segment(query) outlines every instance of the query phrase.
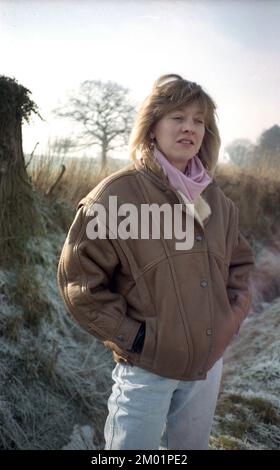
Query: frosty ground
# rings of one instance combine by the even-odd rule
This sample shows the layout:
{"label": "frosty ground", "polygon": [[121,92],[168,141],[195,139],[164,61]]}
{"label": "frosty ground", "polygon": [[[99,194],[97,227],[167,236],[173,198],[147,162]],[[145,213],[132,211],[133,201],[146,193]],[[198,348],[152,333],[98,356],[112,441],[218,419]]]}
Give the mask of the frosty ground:
{"label": "frosty ground", "polygon": [[[102,449],[104,445],[103,430],[107,412],[107,402],[111,389],[111,373],[114,363],[110,352],[99,342],[82,331],[66,311],[59,294],[56,279],[57,262],[65,236],[64,232],[51,234],[48,239],[37,240],[30,244],[34,263],[15,271],[0,271],[0,316],[1,338],[0,381],[1,386],[0,429],[0,445],[2,449]],[[211,449],[280,449],[279,422],[280,360],[279,335],[280,311],[280,297],[276,286],[280,285],[279,262],[279,253],[272,252],[269,248],[258,246],[256,255],[258,270],[264,277],[255,279],[254,299],[252,312],[242,325],[240,333],[225,353],[222,384],[210,442]]]}

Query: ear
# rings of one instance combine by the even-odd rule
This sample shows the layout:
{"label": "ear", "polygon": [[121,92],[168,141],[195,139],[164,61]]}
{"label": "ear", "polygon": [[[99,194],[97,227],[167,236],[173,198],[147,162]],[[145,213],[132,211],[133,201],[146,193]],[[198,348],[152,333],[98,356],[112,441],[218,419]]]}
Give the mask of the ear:
{"label": "ear", "polygon": [[153,139],[155,138],[155,136],[153,132],[150,132],[150,138]]}

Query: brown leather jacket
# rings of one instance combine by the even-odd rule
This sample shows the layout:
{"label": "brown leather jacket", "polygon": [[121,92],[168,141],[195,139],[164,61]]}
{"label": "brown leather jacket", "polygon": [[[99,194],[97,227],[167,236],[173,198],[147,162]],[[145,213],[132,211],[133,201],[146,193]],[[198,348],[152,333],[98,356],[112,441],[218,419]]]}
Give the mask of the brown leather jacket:
{"label": "brown leather jacket", "polygon": [[[94,217],[86,214],[91,204],[97,202],[109,210],[108,196],[117,194],[118,204],[133,203],[138,209],[142,203],[177,204],[184,202],[180,194],[145,165],[135,162],[104,179],[78,204],[75,218],[71,226],[62,251],[58,268],[58,282],[61,294],[68,309],[81,327],[100,340],[113,351],[115,362],[124,359],[133,364],[162,376],[182,380],[193,380],[204,379],[208,371],[221,356],[238,331],[241,323],[249,312],[251,303],[251,286],[250,273],[254,264],[254,256],[248,243],[238,229],[238,209],[213,181],[202,193],[197,208],[197,216],[194,223],[194,246],[188,250],[176,250],[174,237],[170,239],[113,239],[108,236],[104,239],[90,239],[87,235],[88,222]],[[146,331],[142,353],[135,353],[130,351],[142,321],[145,323]],[[201,208],[201,204],[211,209],[205,214]]]}

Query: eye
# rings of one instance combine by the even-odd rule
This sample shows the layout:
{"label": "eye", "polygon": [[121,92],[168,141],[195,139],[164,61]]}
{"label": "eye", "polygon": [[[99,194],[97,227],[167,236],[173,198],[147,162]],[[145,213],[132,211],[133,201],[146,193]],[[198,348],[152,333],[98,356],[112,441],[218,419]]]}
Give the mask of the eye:
{"label": "eye", "polygon": [[195,121],[202,124],[204,124],[204,121],[198,120]]}
{"label": "eye", "polygon": [[182,117],[180,116],[176,116],[172,118],[176,120],[182,119]]}

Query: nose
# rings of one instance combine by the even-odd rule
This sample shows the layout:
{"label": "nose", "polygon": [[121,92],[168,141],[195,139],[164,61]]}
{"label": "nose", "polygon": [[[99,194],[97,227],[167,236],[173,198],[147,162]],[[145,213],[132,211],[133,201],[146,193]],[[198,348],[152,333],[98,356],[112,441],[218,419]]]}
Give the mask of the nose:
{"label": "nose", "polygon": [[193,133],[194,131],[194,124],[190,119],[186,119],[184,120],[183,121],[182,128],[183,132],[189,131],[187,132]]}

